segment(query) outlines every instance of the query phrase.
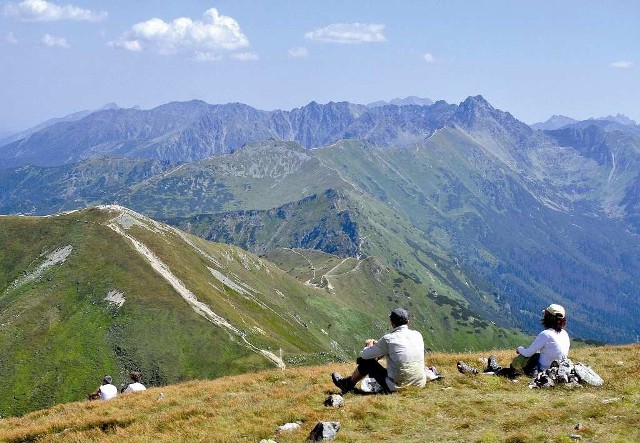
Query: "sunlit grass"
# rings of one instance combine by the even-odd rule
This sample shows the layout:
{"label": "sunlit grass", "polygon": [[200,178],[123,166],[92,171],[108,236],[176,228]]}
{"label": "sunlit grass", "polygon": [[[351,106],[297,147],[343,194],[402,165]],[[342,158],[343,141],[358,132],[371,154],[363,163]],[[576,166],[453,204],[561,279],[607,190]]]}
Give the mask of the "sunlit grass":
{"label": "sunlit grass", "polygon": [[[454,365],[459,358],[478,365],[479,354],[431,354],[426,362],[437,365],[445,379],[428,384],[425,389],[411,389],[389,396],[368,396],[346,395],[344,408],[334,409],[323,406],[324,398],[337,391],[328,377],[332,371],[349,372],[353,366],[346,364],[275,370],[211,380],[189,382],[122,396],[108,402],[79,402],[60,405],[21,417],[0,419],[0,440],[8,442],[46,441],[67,442],[89,441],[114,442],[135,442],[214,441],[219,442],[258,441],[264,438],[273,438],[280,443],[304,441],[317,421],[339,421],[342,426],[336,441],[353,442],[382,441],[432,442],[441,441],[500,442],[570,442],[578,434],[584,441],[611,442],[640,440],[637,424],[640,420],[640,347],[636,346],[575,349],[572,354],[573,360],[587,362],[602,375],[606,382],[602,388],[586,387],[572,389],[530,390],[526,378],[515,382],[497,377],[459,374]],[[300,430],[278,434],[275,427],[293,421],[303,422]],[[498,352],[500,361],[508,361],[509,351]]]}

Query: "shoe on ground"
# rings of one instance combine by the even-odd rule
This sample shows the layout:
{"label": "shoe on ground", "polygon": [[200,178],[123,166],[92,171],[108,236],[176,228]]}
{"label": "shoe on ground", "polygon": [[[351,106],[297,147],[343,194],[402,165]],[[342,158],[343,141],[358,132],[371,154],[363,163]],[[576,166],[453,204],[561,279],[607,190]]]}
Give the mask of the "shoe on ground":
{"label": "shoe on ground", "polygon": [[475,368],[461,361],[458,361],[456,366],[457,366],[458,371],[461,373],[467,373],[478,374],[478,370]]}
{"label": "shoe on ground", "polygon": [[334,371],[331,375],[334,385],[341,389],[341,394],[345,394],[350,391],[355,387],[355,382],[354,384],[350,377],[344,377],[340,374]]}

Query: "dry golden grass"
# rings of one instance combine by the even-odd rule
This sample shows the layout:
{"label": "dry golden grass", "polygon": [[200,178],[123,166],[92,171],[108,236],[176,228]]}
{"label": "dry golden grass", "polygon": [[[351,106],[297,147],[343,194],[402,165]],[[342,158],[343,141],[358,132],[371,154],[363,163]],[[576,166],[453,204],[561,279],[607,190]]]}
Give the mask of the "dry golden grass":
{"label": "dry golden grass", "polygon": [[[264,438],[272,438],[279,442],[303,442],[317,421],[339,421],[342,426],[336,441],[349,442],[389,441],[400,442],[571,442],[579,435],[581,441],[608,442],[640,442],[640,346],[630,345],[615,347],[581,348],[572,351],[572,360],[589,363],[605,380],[605,386],[597,388],[530,390],[525,377],[516,383],[499,377],[464,375],[457,372],[454,364],[460,359],[479,366],[480,354],[430,354],[426,362],[436,365],[446,377],[442,380],[428,384],[425,389],[411,389],[389,396],[362,396],[347,394],[344,408],[335,409],[322,406],[327,395],[337,392],[328,376],[332,371],[351,372],[352,365],[336,365],[278,370],[156,388],[140,393],[122,395],[109,402],[87,401],[65,404],[17,418],[0,419],[0,440],[8,442],[88,442],[170,442],[183,441],[222,442],[259,441]],[[297,420],[303,421],[301,429],[288,433],[276,434],[276,426]],[[499,361],[507,362],[512,355],[506,351],[499,351]],[[581,430],[573,429],[579,422]]]}

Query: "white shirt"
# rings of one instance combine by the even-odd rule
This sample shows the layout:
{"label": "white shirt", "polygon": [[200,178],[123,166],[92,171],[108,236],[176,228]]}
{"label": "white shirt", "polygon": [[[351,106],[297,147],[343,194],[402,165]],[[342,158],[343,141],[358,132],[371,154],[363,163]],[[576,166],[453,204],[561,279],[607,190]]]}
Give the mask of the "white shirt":
{"label": "white shirt", "polygon": [[568,357],[570,346],[570,340],[567,332],[563,330],[559,332],[552,328],[549,328],[539,333],[528,349],[521,346],[516,349],[518,353],[526,357],[530,357],[537,352],[540,352],[539,366],[542,371],[548,369],[553,361],[560,361]]}
{"label": "white shirt", "polygon": [[99,398],[102,400],[108,400],[113,398],[117,396],[117,387],[112,384],[104,384],[106,385],[101,385],[99,388]]}
{"label": "white shirt", "polygon": [[142,384],[138,382],[134,382],[134,383],[129,384],[123,392],[126,393],[140,391],[146,390],[146,387]]}
{"label": "white shirt", "polygon": [[387,362],[387,384],[390,390],[395,391],[398,387],[406,385],[414,385],[422,387],[426,385],[426,378],[424,370],[424,341],[420,332],[409,329],[407,325],[401,325],[385,335],[373,345],[362,350],[361,357],[367,359],[385,357]]}

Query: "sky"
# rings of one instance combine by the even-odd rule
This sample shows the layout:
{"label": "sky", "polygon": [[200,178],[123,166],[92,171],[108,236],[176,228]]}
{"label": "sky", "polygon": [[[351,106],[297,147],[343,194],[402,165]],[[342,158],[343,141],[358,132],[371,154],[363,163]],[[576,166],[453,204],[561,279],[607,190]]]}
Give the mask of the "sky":
{"label": "sky", "polygon": [[0,0],[0,133],[16,132],[52,118],[114,102],[123,107],[152,108],[171,101],[202,100],[210,104],[240,102],[264,110],[289,110],[315,102],[346,101],[365,104],[375,101],[414,96],[459,103],[469,96],[483,95],[492,105],[529,124],[546,120],[554,114],[580,119],[623,113],[640,124],[640,0],[595,1],[399,0],[217,0]]}

